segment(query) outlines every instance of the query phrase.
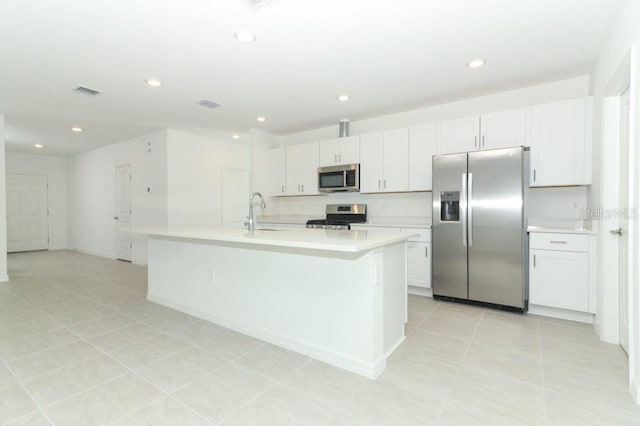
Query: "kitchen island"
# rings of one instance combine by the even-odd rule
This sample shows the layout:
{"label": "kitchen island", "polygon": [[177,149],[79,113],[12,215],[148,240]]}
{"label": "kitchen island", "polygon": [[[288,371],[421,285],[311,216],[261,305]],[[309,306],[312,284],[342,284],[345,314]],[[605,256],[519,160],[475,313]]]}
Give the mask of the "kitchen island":
{"label": "kitchen island", "polygon": [[386,359],[404,339],[404,325],[406,321],[406,242],[413,234],[401,234],[382,231],[339,231],[315,229],[285,230],[257,230],[250,232],[242,228],[204,229],[183,228],[167,230],[137,230],[148,235],[149,300],[210,321],[223,326],[371,378],[377,377],[386,367]]}

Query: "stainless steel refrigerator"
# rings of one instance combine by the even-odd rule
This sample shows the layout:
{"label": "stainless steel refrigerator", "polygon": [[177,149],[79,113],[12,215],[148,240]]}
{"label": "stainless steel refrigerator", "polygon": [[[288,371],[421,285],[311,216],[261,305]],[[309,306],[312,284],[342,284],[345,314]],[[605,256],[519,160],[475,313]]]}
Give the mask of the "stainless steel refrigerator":
{"label": "stainless steel refrigerator", "polygon": [[526,200],[528,185],[528,151],[521,147],[437,156],[433,157],[433,224],[432,231],[433,251],[432,277],[433,295],[437,297],[488,303],[525,311],[528,299],[526,217]]}

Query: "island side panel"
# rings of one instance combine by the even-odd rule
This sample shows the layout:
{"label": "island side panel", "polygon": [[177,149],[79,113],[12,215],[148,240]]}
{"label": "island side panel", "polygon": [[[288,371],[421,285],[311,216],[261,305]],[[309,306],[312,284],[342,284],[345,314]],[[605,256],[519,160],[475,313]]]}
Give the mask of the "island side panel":
{"label": "island side panel", "polygon": [[406,260],[407,246],[406,242],[385,247],[384,251],[383,276],[383,282],[384,330],[383,349],[385,358],[389,356],[405,339],[405,326],[407,314],[407,265]]}
{"label": "island side panel", "polygon": [[[406,244],[396,244],[398,253],[386,260],[388,248],[366,252],[362,256],[341,258],[334,253],[330,256],[300,254],[247,247],[236,247],[151,236],[149,240],[149,300],[172,307],[230,328],[375,379],[385,369],[388,346],[385,341],[398,338],[396,328],[388,323],[404,322],[404,308],[397,306],[385,312],[384,281],[377,280],[375,266],[389,273],[392,269],[387,263],[398,263],[397,268],[405,268],[406,260],[402,249]],[[394,336],[385,338],[385,329],[389,325],[394,331]],[[400,317],[389,322],[388,315]],[[395,297],[391,303],[397,305],[399,298]]]}

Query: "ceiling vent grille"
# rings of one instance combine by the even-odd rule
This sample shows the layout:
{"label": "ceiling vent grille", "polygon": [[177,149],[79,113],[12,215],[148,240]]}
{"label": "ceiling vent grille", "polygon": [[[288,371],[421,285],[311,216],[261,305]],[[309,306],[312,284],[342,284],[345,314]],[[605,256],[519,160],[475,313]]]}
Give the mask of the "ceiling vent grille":
{"label": "ceiling vent grille", "polygon": [[222,105],[213,101],[204,99],[197,102],[197,104],[203,107],[211,109],[214,109],[221,106]]}
{"label": "ceiling vent grille", "polygon": [[278,1],[279,0],[240,0],[243,5],[251,11],[254,12]]}
{"label": "ceiling vent grille", "polygon": [[71,91],[88,96],[94,97],[102,94],[101,92],[93,89],[81,86],[78,86]]}

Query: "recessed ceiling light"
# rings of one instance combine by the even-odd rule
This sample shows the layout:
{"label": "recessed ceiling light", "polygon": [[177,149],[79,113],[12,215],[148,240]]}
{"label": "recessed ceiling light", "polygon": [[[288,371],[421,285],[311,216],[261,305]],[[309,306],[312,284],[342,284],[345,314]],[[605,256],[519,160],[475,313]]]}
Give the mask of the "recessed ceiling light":
{"label": "recessed ceiling light", "polygon": [[83,129],[79,127],[75,126],[77,127],[72,127],[71,130],[78,133],[83,131]]}
{"label": "recessed ceiling light", "polygon": [[45,147],[41,144],[34,144],[34,147],[39,149]]}
{"label": "recessed ceiling light", "polygon": [[256,36],[251,32],[248,30],[239,30],[234,33],[234,36],[239,42],[248,44],[253,42],[256,40]]}
{"label": "recessed ceiling light", "polygon": [[337,98],[339,101],[344,102],[348,101],[350,98],[350,96],[346,94],[342,94],[337,97]]}
{"label": "recessed ceiling light", "polygon": [[236,140],[240,138],[241,137],[237,134],[233,134],[231,137],[234,139],[236,139]]}
{"label": "recessed ceiling light", "polygon": [[260,122],[265,122],[267,120],[266,117],[262,116],[258,116],[260,117],[257,117],[257,121]]}
{"label": "recessed ceiling light", "polygon": [[466,64],[470,68],[477,68],[481,67],[486,63],[486,59],[482,58],[479,58],[472,60]]}
{"label": "recessed ceiling light", "polygon": [[153,79],[149,79],[145,80],[148,85],[154,87],[158,87],[162,86],[162,82],[160,80],[151,78]]}

